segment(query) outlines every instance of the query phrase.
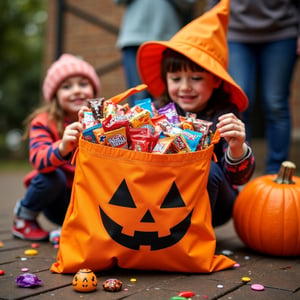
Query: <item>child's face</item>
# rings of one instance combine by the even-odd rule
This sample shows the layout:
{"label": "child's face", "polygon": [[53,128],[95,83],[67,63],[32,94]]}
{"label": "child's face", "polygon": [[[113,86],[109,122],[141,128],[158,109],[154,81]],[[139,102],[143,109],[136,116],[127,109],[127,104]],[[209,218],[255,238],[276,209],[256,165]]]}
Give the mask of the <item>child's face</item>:
{"label": "child's face", "polygon": [[93,87],[89,80],[85,77],[79,76],[68,77],[64,82],[62,82],[58,89],[56,94],[59,104],[69,117],[77,119],[78,112],[83,105],[87,106],[87,99],[93,98],[94,94]]}
{"label": "child's face", "polygon": [[192,112],[196,113],[202,111],[206,107],[207,103],[211,96],[214,89],[218,87],[220,83],[220,80],[212,74],[206,71],[193,71],[189,69],[186,70],[182,69],[181,71],[173,72],[167,72],[167,87],[169,95],[172,101],[178,104],[184,111],[188,112]]}

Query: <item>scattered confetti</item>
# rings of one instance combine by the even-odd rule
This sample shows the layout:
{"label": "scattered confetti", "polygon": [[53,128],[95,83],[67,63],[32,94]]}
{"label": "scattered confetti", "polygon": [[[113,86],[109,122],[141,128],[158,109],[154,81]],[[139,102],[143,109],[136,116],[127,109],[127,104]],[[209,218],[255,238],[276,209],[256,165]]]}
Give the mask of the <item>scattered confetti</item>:
{"label": "scattered confetti", "polygon": [[283,270],[289,269],[292,267],[289,265],[287,266],[279,268]]}
{"label": "scattered confetti", "polygon": [[186,298],[190,298],[194,296],[195,294],[191,291],[182,291],[178,293],[178,296],[181,296]]}
{"label": "scattered confetti", "polygon": [[39,252],[35,249],[28,249],[24,251],[24,254],[30,256],[37,255],[38,253]]}
{"label": "scattered confetti", "polygon": [[235,268],[239,268],[240,266],[240,264],[238,263],[236,263],[232,266]]}
{"label": "scattered confetti", "polygon": [[233,255],[233,251],[225,249],[226,250],[222,250],[222,254],[228,256],[229,256]]}
{"label": "scattered confetti", "polygon": [[222,284],[218,284],[217,287],[217,288],[221,288],[220,289],[224,287]]}
{"label": "scattered confetti", "polygon": [[3,244],[0,240],[0,248],[4,247],[3,246]]}
{"label": "scattered confetti", "polygon": [[246,260],[250,260],[250,256],[244,256],[245,261]]}
{"label": "scattered confetti", "polygon": [[28,259],[25,257],[21,257],[21,261],[26,261]]}
{"label": "scattered confetti", "polygon": [[18,276],[15,281],[19,287],[32,287],[36,286],[41,285],[42,281],[35,275],[30,273],[25,273]]}
{"label": "scattered confetti", "polygon": [[247,282],[251,281],[251,278],[246,276],[242,277],[241,279],[243,282]]}
{"label": "scattered confetti", "polygon": [[135,278],[130,278],[130,282],[136,282],[138,280]]}
{"label": "scattered confetti", "polygon": [[31,248],[35,248],[33,249],[38,248],[39,248],[39,244],[37,243],[32,243],[31,246]]}
{"label": "scattered confetti", "polygon": [[264,286],[260,284],[252,284],[251,287],[252,290],[259,291],[263,291],[264,290]]}
{"label": "scattered confetti", "polygon": [[209,297],[206,295],[202,295],[203,300],[204,299],[208,299]]}
{"label": "scattered confetti", "polygon": [[25,267],[20,270],[23,272],[28,272],[29,270],[30,269]]}

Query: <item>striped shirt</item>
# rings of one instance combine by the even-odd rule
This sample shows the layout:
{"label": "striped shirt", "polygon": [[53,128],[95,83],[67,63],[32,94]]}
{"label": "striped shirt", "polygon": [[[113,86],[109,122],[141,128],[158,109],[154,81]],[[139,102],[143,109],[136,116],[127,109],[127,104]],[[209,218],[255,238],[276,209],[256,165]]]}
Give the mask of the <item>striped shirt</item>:
{"label": "striped shirt", "polygon": [[[67,179],[67,183],[69,188],[72,186],[75,168],[75,166],[70,164],[72,154],[68,155],[68,157],[62,157],[59,152],[58,147],[61,141],[61,139],[58,135],[57,129],[53,121],[48,122],[48,113],[41,113],[32,120],[30,129],[29,138],[29,160],[32,165],[34,170],[25,176],[24,181],[25,186],[29,186],[31,179],[39,173],[46,173],[51,172],[59,168],[59,169],[63,170],[66,175]],[[64,127],[65,127],[70,123],[65,118]]]}

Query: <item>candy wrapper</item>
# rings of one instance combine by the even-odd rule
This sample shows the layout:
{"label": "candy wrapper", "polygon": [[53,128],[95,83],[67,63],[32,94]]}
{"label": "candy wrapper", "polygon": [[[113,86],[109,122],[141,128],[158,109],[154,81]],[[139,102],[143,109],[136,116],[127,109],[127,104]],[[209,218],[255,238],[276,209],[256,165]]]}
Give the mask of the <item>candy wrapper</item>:
{"label": "candy wrapper", "polygon": [[19,287],[25,287],[23,288],[29,287],[33,287],[38,286],[42,284],[42,281],[35,275],[31,273],[25,273],[18,276],[15,281]]}

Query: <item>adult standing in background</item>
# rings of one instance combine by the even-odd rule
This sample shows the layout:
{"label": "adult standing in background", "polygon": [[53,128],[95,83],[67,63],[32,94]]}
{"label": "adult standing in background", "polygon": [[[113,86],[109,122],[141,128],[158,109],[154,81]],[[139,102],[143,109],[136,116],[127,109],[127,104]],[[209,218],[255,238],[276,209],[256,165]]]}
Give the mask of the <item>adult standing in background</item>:
{"label": "adult standing in background", "polygon": [[[290,89],[293,73],[300,50],[299,28],[300,24],[300,0],[231,0],[231,10],[228,30],[229,60],[229,72],[234,79],[247,95],[249,100],[249,106],[242,116],[246,125],[247,139],[251,139],[251,125],[248,121],[253,109],[256,93],[256,83],[259,82],[260,88],[260,98],[264,117],[265,129],[265,134],[267,141],[267,154],[265,164],[265,174],[278,173],[281,162],[288,159],[291,141],[292,124],[289,101]],[[207,0],[207,10],[216,4],[218,0]]]}
{"label": "adult standing in background", "polygon": [[[116,4],[125,5],[126,7],[120,29],[120,31],[117,42],[117,47],[121,49],[124,69],[128,89],[141,83],[138,71],[136,65],[136,54],[139,46],[144,42],[151,40],[168,40],[182,27],[191,20],[194,6],[196,0],[117,0],[113,0]],[[134,95],[130,98],[129,104],[133,105],[135,99],[143,99],[151,96],[146,92],[142,92]]]}

